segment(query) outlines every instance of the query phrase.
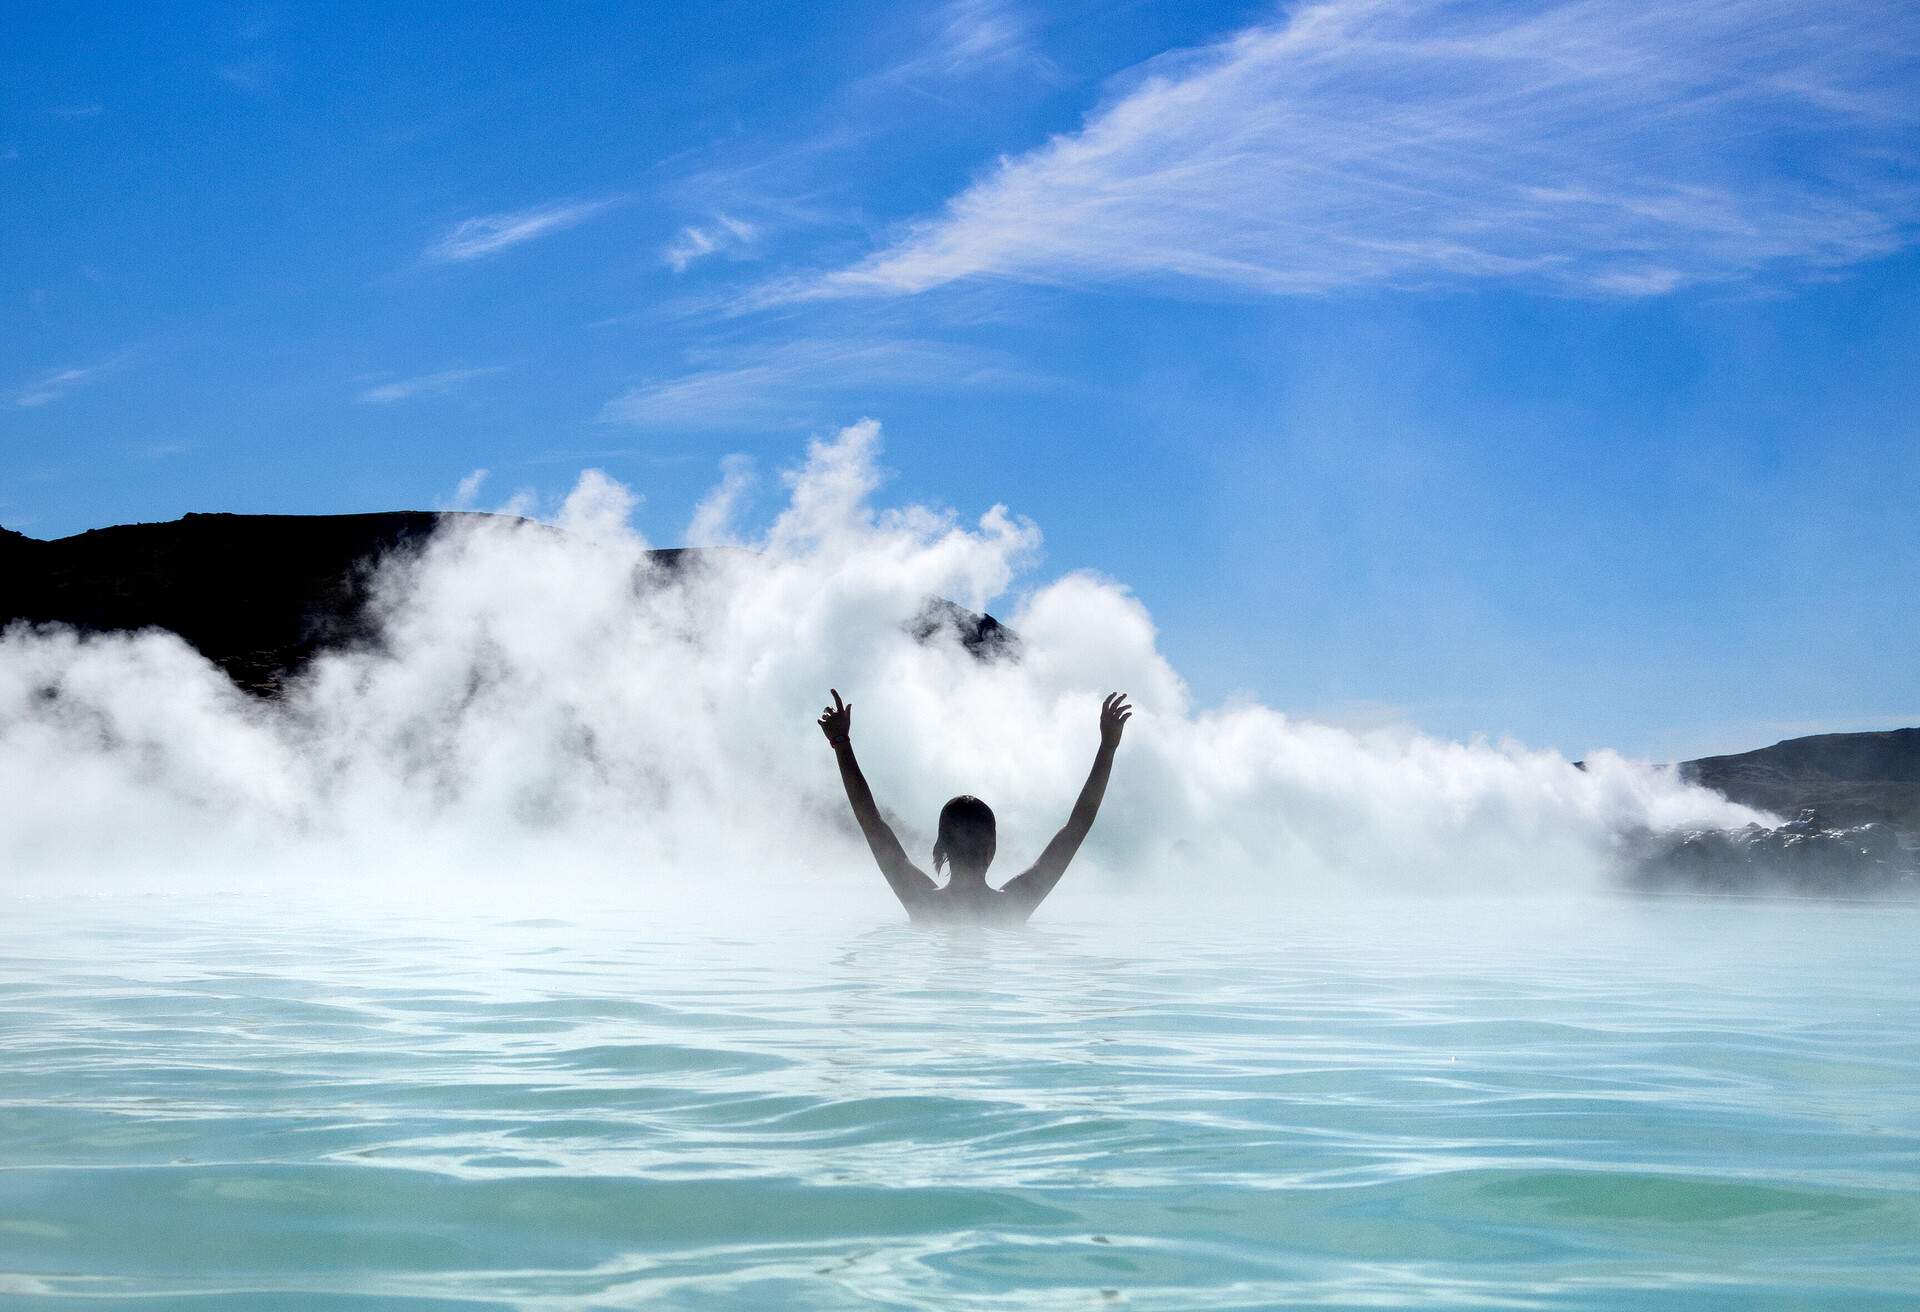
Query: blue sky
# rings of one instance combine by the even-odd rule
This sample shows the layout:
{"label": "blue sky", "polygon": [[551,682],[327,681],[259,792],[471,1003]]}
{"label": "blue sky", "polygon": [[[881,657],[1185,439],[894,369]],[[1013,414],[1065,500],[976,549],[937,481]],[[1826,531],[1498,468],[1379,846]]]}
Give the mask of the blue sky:
{"label": "blue sky", "polygon": [[912,6],[11,6],[0,54],[0,523],[43,537],[197,510],[322,513],[443,505],[474,469],[489,470],[479,500],[561,491],[591,465],[641,490],[648,537],[670,544],[730,454],[753,460],[766,510],[807,437],[870,414],[885,424],[891,495],[977,512],[1003,501],[1046,532],[1045,573],[1092,567],[1135,587],[1203,701],[1246,693],[1304,715],[1664,756],[1754,745],[1796,732],[1920,722],[1920,314],[1920,12],[1907,3],[1487,4],[964,3]]}

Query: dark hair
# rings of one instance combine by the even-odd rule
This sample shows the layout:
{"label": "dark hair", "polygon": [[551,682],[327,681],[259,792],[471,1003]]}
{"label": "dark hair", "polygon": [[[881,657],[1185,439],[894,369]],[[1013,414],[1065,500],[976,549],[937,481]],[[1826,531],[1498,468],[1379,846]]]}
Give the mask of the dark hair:
{"label": "dark hair", "polygon": [[962,795],[949,800],[940,813],[937,839],[933,849],[933,860],[936,872],[953,858],[983,868],[991,862],[997,845],[995,816],[982,800],[970,795]]}

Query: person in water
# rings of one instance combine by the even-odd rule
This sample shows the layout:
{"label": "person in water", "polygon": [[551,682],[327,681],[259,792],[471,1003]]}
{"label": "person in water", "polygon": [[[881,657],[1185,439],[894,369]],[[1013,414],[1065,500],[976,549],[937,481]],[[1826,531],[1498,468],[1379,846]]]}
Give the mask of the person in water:
{"label": "person in water", "polygon": [[1099,723],[1101,740],[1091,771],[1068,820],[1031,867],[996,890],[986,884],[986,872],[996,853],[995,816],[985,803],[969,795],[955,797],[942,808],[932,854],[935,870],[951,866],[949,881],[942,887],[911,862],[893,830],[882,818],[854,754],[850,739],[852,705],[844,702],[836,689],[818,722],[835,753],[849,801],[876,863],[913,921],[1024,923],[1058,883],[1092,826],[1105,793],[1115,753],[1132,710],[1124,693],[1113,693],[1103,701]]}

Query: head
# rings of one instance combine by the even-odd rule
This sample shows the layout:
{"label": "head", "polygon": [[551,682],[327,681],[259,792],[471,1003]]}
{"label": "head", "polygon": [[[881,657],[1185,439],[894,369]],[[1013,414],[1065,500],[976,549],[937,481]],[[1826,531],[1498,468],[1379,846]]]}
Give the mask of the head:
{"label": "head", "polygon": [[976,797],[962,795],[949,800],[940,813],[937,839],[933,849],[933,859],[936,870],[950,862],[955,875],[983,875],[995,855],[997,841],[995,818],[990,808]]}

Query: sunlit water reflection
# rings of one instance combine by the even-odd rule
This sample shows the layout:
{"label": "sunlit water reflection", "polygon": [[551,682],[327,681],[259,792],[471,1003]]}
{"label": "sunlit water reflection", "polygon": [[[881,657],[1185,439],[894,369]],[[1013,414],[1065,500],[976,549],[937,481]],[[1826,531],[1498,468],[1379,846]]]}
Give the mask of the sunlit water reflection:
{"label": "sunlit water reflection", "polygon": [[21,1307],[688,1307],[1913,1307],[1920,1284],[1920,915],[1911,909],[1658,902],[1601,908],[1410,903],[1209,916],[1116,904],[1099,925],[1063,916],[1024,931],[947,933],[836,917],[671,928],[640,911],[536,919],[477,910],[346,915],[242,899],[10,900],[0,940],[0,1292]]}

